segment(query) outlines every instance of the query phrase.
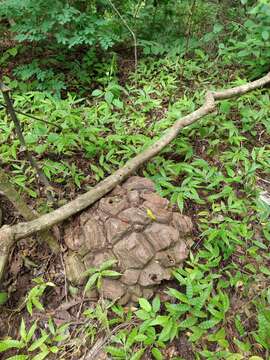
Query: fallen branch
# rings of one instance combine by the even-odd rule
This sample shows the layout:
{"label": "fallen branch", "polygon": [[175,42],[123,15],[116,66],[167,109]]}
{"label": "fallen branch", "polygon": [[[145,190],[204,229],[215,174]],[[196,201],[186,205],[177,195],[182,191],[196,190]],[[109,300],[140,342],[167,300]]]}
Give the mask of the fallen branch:
{"label": "fallen branch", "polygon": [[164,133],[160,139],[155,142],[148,148],[134,158],[130,160],[121,168],[101,182],[95,187],[86,193],[79,196],[74,200],[59,208],[51,212],[31,221],[10,226],[3,226],[0,230],[0,281],[4,271],[5,265],[7,261],[10,248],[17,241],[42,230],[47,229],[58,223],[83,210],[91,205],[108,193],[117,185],[124,181],[127,177],[131,175],[136,169],[156,155],[173,140],[177,137],[181,129],[195,122],[204,116],[215,110],[215,100],[221,100],[239,96],[270,83],[270,72],[267,75],[255,81],[233,88],[222,91],[214,92],[207,92],[204,103],[200,108],[188,115],[178,120]]}

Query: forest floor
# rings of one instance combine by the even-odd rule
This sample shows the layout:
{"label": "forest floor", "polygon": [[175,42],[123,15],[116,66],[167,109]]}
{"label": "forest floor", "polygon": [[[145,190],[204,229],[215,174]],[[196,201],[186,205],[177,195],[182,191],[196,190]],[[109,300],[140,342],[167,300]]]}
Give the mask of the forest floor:
{"label": "forest floor", "polygon": [[[63,243],[63,223],[58,234],[62,247],[62,254],[55,256],[35,237],[20,241],[12,253],[1,292],[9,295],[1,307],[0,334],[3,360],[14,354],[21,355],[15,359],[143,359],[254,359],[269,359],[270,305],[270,272],[269,268],[270,208],[267,198],[270,194],[269,89],[260,89],[237,99],[222,101],[217,111],[185,129],[173,143],[138,171],[139,175],[151,178],[160,194],[179,206],[180,211],[192,218],[194,225],[194,243],[188,260],[172,281],[161,286],[158,300],[140,302],[136,308],[129,309],[101,300],[97,303],[83,299],[83,289],[67,284],[63,260],[66,249]],[[15,108],[51,121],[60,126],[61,132],[52,126],[20,116],[27,144],[43,168],[53,187],[60,205],[86,191],[146,147],[178,118],[192,111],[202,103],[204,92],[208,89],[231,87],[245,82],[243,72],[212,60],[205,54],[197,59],[184,60],[169,57],[141,59],[135,72],[130,58],[117,57],[110,62],[95,65],[94,78],[89,84],[81,98],[76,95],[78,84],[71,72],[69,86],[62,99],[53,97],[44,91],[34,91],[35,84],[27,88],[11,79],[9,85],[15,87],[13,95]],[[0,145],[1,161],[13,184],[18,187],[29,204],[42,213],[48,211],[43,190],[25,159],[8,117],[0,109]],[[3,224],[13,224],[23,220],[1,194],[0,203],[3,213]],[[2,350],[9,339],[16,339],[19,343]],[[32,325],[33,333],[26,337]]]}

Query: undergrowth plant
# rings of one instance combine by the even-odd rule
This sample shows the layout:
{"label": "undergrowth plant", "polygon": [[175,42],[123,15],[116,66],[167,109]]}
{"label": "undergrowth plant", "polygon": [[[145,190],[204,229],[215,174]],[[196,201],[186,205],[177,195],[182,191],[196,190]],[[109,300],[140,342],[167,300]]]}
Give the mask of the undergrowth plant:
{"label": "undergrowth plant", "polygon": [[[39,311],[46,315],[46,291],[54,286],[45,274],[27,294],[25,302],[29,314],[23,316],[17,336],[0,339],[0,351],[12,359],[42,359],[80,357],[82,349],[93,347],[104,336],[103,350],[113,359],[130,360],[146,359],[166,360],[170,355],[173,360],[186,359],[177,346],[188,348],[189,355],[195,359],[261,360],[269,359],[270,343],[270,273],[269,269],[270,207],[264,196],[269,190],[270,160],[269,135],[269,89],[254,91],[236,100],[220,101],[215,113],[184,129],[176,140],[137,172],[152,179],[159,193],[170,200],[183,213],[192,216],[195,227],[194,242],[187,263],[173,271],[174,280],[162,288],[160,295],[149,301],[142,298],[130,309],[103,300],[94,305],[86,303],[76,323],[57,326],[53,320],[34,321],[33,316]],[[218,60],[212,60],[208,45],[211,50],[222,37],[226,28],[251,26],[252,38],[247,38],[247,32],[241,34],[241,40],[232,41],[231,47],[240,50],[237,56],[251,68],[255,60],[246,53],[250,46],[253,52],[262,54],[257,71],[264,71],[267,61],[267,1],[242,1],[241,15],[245,13],[245,6],[252,2],[251,24],[227,24],[204,30],[214,34],[203,40],[208,44],[203,50],[196,46],[196,41],[190,42],[190,49],[194,49],[194,58],[183,59],[183,54],[140,59],[136,72],[131,72],[124,81],[118,76],[119,66],[116,54],[98,65],[91,49],[84,54],[86,64],[79,75],[78,64],[69,75],[76,90],[79,82],[73,82],[75,72],[89,86],[80,97],[69,91],[61,98],[63,87],[58,91],[58,98],[42,91],[14,92],[14,108],[53,122],[49,125],[19,114],[28,148],[33,153],[58,195],[59,205],[64,199],[74,198],[77,191],[86,191],[148,146],[177,119],[194,110],[203,102],[204,89],[222,87],[229,82],[233,85],[244,83],[243,70],[230,69],[229,48],[220,46]],[[44,195],[14,133],[13,125],[1,107],[0,112],[0,142],[1,164],[9,173],[11,181],[31,198],[40,201],[36,207],[44,205]],[[84,290],[69,287],[68,298],[85,295],[88,290],[99,287],[103,277],[120,276],[111,269],[113,263],[107,263],[96,269],[89,269]],[[35,83],[37,78],[44,84],[51,79],[61,80],[37,61],[30,68],[19,67],[17,75]],[[159,47],[157,39],[148,39],[140,45],[145,53],[164,54],[169,52]],[[153,25],[156,29],[165,9],[172,10],[173,5],[159,0]],[[10,305],[11,293],[0,290],[1,311]],[[210,9],[202,4],[196,10],[196,17],[201,17]],[[66,12],[66,25],[75,19],[71,6]],[[2,62],[17,56],[14,50],[3,55]],[[87,80],[88,66],[92,68],[94,81]],[[216,14],[215,3],[211,8],[212,14]],[[144,20],[149,15],[141,9]],[[24,27],[21,32],[31,36]],[[145,5],[154,8],[154,4],[149,2]],[[43,31],[36,34],[47,36]],[[15,90],[20,85],[13,83]],[[116,22],[114,18],[105,20]],[[171,19],[170,11],[166,16]]]}

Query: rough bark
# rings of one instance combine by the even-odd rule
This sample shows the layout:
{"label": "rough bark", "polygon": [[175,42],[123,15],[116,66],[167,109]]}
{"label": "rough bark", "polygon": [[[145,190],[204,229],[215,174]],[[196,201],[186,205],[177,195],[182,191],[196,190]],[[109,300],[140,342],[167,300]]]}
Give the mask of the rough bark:
{"label": "rough bark", "polygon": [[155,142],[147,149],[132,159],[128,161],[125,165],[85,194],[79,196],[74,200],[63,206],[51,212],[29,222],[21,223],[11,226],[5,226],[0,229],[0,281],[1,276],[4,272],[4,268],[7,261],[8,251],[15,242],[42,230],[47,229],[56,224],[81,211],[91,205],[113,189],[117,185],[122,182],[136,170],[140,166],[156,155],[173,140],[177,137],[181,129],[193,123],[208,114],[214,111],[217,100],[227,99],[244,94],[255,89],[262,87],[270,82],[270,73],[255,81],[236,87],[222,91],[212,92],[210,91],[206,93],[204,104],[200,108],[188,115],[178,120],[164,133],[160,139]]}

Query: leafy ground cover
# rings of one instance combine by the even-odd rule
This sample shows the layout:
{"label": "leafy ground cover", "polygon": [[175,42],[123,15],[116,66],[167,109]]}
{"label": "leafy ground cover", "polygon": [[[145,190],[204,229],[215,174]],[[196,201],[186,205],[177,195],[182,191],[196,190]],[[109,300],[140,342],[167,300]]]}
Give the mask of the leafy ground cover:
{"label": "leafy ground cover", "polygon": [[[175,142],[138,172],[153,179],[160,194],[177,203],[181,211],[192,216],[196,228],[194,232],[195,241],[189,259],[183,268],[175,270],[173,282],[164,286],[152,302],[142,299],[136,309],[127,310],[118,305],[100,300],[98,304],[84,303],[80,316],[79,312],[82,290],[67,286],[60,259],[52,259],[45,252],[46,265],[40,265],[39,245],[32,243],[32,247],[26,249],[26,242],[19,244],[12,263],[8,285],[8,301],[4,290],[0,296],[9,322],[16,314],[18,326],[9,331],[10,339],[0,341],[0,351],[6,355],[10,349],[15,349],[19,359],[64,358],[81,358],[87,346],[98,344],[114,359],[256,359],[268,359],[270,326],[269,251],[270,231],[269,206],[260,199],[261,192],[269,190],[270,152],[268,141],[269,131],[269,90],[262,89],[235,100],[221,102],[216,113],[183,130]],[[125,84],[120,85],[115,76],[106,86],[98,86],[87,100],[70,95],[64,101],[40,92],[29,92],[14,96],[15,107],[58,124],[61,129],[21,116],[27,143],[43,167],[45,173],[57,191],[59,203],[90,187],[122,165],[158,137],[177,118],[195,109],[201,103],[205,88],[222,86],[227,75],[217,67],[212,68],[213,75],[210,81],[200,70],[211,66],[205,59],[185,62],[183,77],[179,76],[183,63],[174,58],[166,57],[158,61],[141,60],[136,73],[131,72]],[[2,109],[1,114],[1,151],[3,163],[11,174],[11,181],[25,191],[33,199],[42,197],[42,190],[37,185],[35,175],[25,160],[18,141],[13,138],[13,126]],[[245,80],[235,73],[230,85],[242,84]],[[65,295],[69,300],[66,311],[60,309],[65,306]],[[18,295],[22,295],[20,301],[15,300]]]}
{"label": "leafy ground cover", "polygon": [[[156,297],[150,302],[142,298],[137,307],[129,309],[100,299],[98,303],[92,302],[84,295],[101,282],[104,274],[114,276],[108,263],[101,268],[89,270],[89,280],[85,288],[75,288],[67,283],[61,255],[53,256],[46,247],[34,238],[20,241],[11,256],[9,271],[0,290],[0,353],[3,359],[99,359],[137,360],[142,359],[206,359],[251,360],[270,359],[270,271],[269,267],[270,211],[268,194],[270,194],[269,89],[265,88],[232,100],[221,101],[215,113],[184,129],[176,140],[157,156],[138,170],[138,174],[151,178],[155,182],[157,191],[194,219],[194,242],[188,260],[182,268],[175,269],[173,281],[162,285]],[[220,7],[212,2],[201,2],[193,16],[194,22],[189,45],[184,42],[187,52],[181,53],[175,39],[171,47],[161,45],[156,38],[146,38],[140,42],[138,68],[134,70],[133,51],[110,50],[106,56],[81,47],[68,55],[55,47],[47,48],[45,62],[42,46],[30,47],[28,43],[9,42],[0,59],[5,82],[12,88],[15,108],[53,123],[47,124],[19,114],[28,147],[34,154],[54,188],[58,206],[89,189],[146,147],[178,118],[192,111],[202,103],[205,91],[238,85],[265,73],[269,62],[268,47],[269,3],[259,0],[244,19],[244,9]],[[41,212],[50,211],[50,206],[46,204],[44,190],[26,160],[24,152],[14,134],[13,125],[0,105],[0,143],[1,165],[9,174],[10,180],[33,207]],[[16,212],[0,193],[0,202],[3,209],[3,224],[19,221]],[[205,34],[201,34],[201,20],[208,14],[216,18],[211,32],[209,19],[204,24]],[[243,8],[254,1],[242,1]],[[157,17],[164,19],[164,14],[157,12]],[[19,25],[21,13],[15,18]],[[243,24],[237,21],[243,15]],[[61,232],[56,236],[62,241]]]}

